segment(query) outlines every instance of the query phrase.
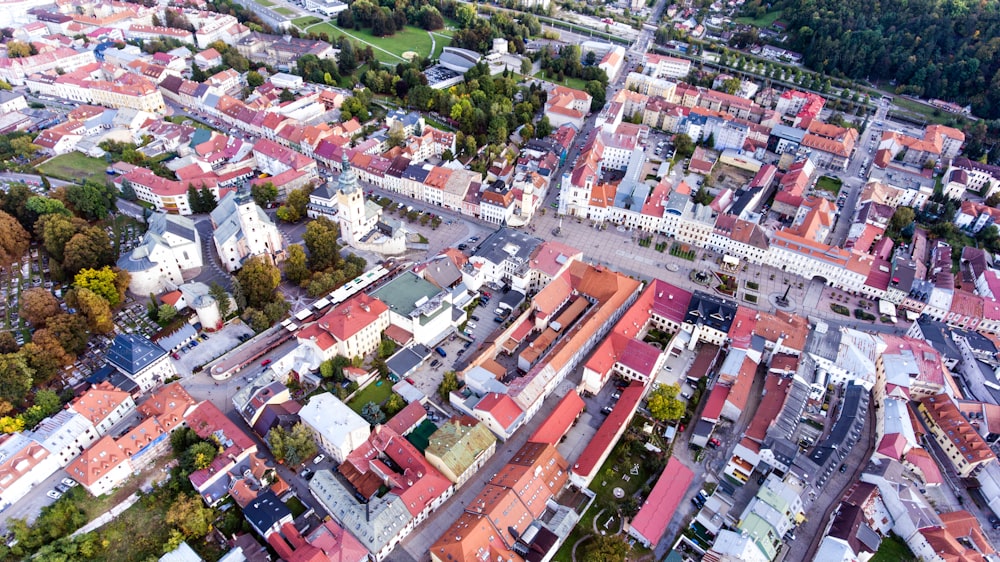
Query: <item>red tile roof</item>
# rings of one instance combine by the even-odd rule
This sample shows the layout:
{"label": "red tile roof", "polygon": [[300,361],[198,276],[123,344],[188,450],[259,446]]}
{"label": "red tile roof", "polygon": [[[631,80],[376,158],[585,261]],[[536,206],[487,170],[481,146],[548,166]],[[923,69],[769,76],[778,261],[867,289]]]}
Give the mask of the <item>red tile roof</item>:
{"label": "red tile roof", "polygon": [[328,311],[325,315],[315,322],[299,330],[297,338],[301,340],[314,340],[319,347],[324,350],[328,349],[338,341],[346,341],[374,322],[383,314],[387,313],[388,307],[379,300],[364,293],[360,293]]}
{"label": "red tile roof", "polygon": [[577,418],[584,409],[585,403],[576,391],[570,391],[560,401],[554,410],[536,431],[529,440],[533,442],[546,443],[556,446],[562,438],[568,431]]}
{"label": "red tile roof", "polygon": [[572,472],[578,475],[589,477],[599,468],[598,464],[604,460],[631,419],[644,393],[645,387],[638,383],[633,383],[621,392],[621,397],[573,466]]}
{"label": "red tile roof", "polygon": [[666,467],[641,508],[630,524],[632,531],[637,533],[647,540],[650,544],[657,544],[664,533],[694,477],[693,471],[683,464],[675,457],[671,457]]}
{"label": "red tile roof", "polygon": [[730,391],[728,386],[717,384],[711,391],[704,407],[700,418],[711,421],[718,421]]}
{"label": "red tile roof", "polygon": [[506,394],[491,393],[484,396],[477,405],[476,410],[489,413],[506,431],[511,427],[523,413],[520,407]]}

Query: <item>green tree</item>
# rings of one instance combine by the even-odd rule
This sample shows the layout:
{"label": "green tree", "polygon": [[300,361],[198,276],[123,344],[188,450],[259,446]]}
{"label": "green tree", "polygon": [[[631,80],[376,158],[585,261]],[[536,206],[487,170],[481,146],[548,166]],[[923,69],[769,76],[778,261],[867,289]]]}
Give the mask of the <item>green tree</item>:
{"label": "green tree", "polygon": [[262,207],[267,207],[267,205],[276,200],[278,196],[278,191],[272,182],[264,182],[252,185],[251,190],[251,196],[256,204]]}
{"label": "green tree", "polygon": [[65,245],[63,267],[68,273],[73,274],[84,269],[107,268],[114,262],[114,252],[109,238],[104,230],[96,225],[85,228],[73,236]]}
{"label": "green tree", "polygon": [[901,206],[896,208],[890,221],[889,230],[892,232],[897,234],[902,232],[907,227],[913,223],[915,219],[915,212],[911,207]]}
{"label": "green tree", "polygon": [[287,205],[281,205],[276,212],[276,217],[280,220],[290,223],[295,223],[302,219],[302,214],[294,207]]}
{"label": "green tree", "polygon": [[700,186],[698,190],[693,197],[693,202],[703,205],[708,205],[715,199],[708,190],[704,186]]}
{"label": "green tree", "polygon": [[320,373],[323,378],[331,379],[335,382],[340,383],[345,379],[343,369],[351,365],[351,360],[340,355],[338,355],[324,362],[320,366]]}
{"label": "green tree", "polygon": [[275,459],[288,465],[294,467],[302,464],[318,453],[318,448],[308,427],[301,423],[297,423],[288,430],[281,426],[277,426],[268,433],[268,439],[270,447]]}
{"label": "green tree", "polygon": [[451,392],[457,390],[459,387],[459,383],[456,372],[451,370],[445,372],[443,376],[442,381],[438,389],[438,393],[442,400],[448,401]]}
{"label": "green tree", "polygon": [[21,404],[32,387],[34,372],[28,365],[26,359],[22,353],[0,354],[0,398],[12,404]]}
{"label": "green tree", "polygon": [[677,398],[680,388],[677,384],[669,385],[663,385],[661,384],[651,391],[647,399],[649,412],[657,419],[663,421],[678,420],[684,415],[685,409],[685,404]]}
{"label": "green tree", "polygon": [[309,266],[312,271],[323,271],[329,268],[337,266],[341,261],[340,250],[337,240],[340,235],[338,225],[323,216],[307,224],[303,238],[309,257]]}
{"label": "green tree", "polygon": [[208,187],[203,185],[198,193],[199,204],[203,212],[207,213],[212,211],[218,206],[218,202],[214,195]]}
{"label": "green tree", "polygon": [[170,506],[164,519],[168,524],[176,528],[187,538],[198,538],[206,536],[212,529],[212,523],[216,515],[214,510],[205,506],[199,497],[187,494],[182,494]]}
{"label": "green tree", "polygon": [[78,272],[74,278],[74,287],[78,289],[89,289],[104,299],[112,307],[116,306],[123,300],[124,296],[123,290],[120,286],[117,271],[108,266],[98,269],[83,269]]}
{"label": "green tree", "polygon": [[308,266],[305,251],[299,244],[293,244],[288,247],[287,252],[287,256],[283,264],[285,277],[292,283],[299,284],[308,279],[311,273]]}
{"label": "green tree", "polygon": [[164,303],[159,306],[158,311],[158,323],[162,325],[166,325],[177,316],[178,311],[174,306]]}
{"label": "green tree", "polygon": [[387,400],[384,407],[386,416],[390,418],[400,411],[405,408],[406,404],[402,397],[397,394],[393,393]]}
{"label": "green tree", "polygon": [[78,355],[84,351],[90,338],[86,321],[81,315],[63,313],[49,319],[46,323],[46,327],[58,341],[63,350],[73,355]]}
{"label": "green tree", "polygon": [[114,192],[104,185],[100,183],[88,180],[82,185],[71,185],[66,190],[66,198],[84,217],[93,220],[101,219],[107,216],[114,204],[115,196]]}
{"label": "green tree", "polygon": [[201,441],[189,447],[187,455],[192,470],[201,470],[209,467],[218,455],[218,447],[207,441]]}
{"label": "green tree", "polygon": [[476,18],[476,11],[474,6],[467,4],[460,4],[455,7],[454,18],[461,29],[469,28]]}
{"label": "green tree", "polygon": [[674,136],[673,141],[677,158],[688,158],[694,153],[695,145],[690,136],[684,133],[679,133]]}
{"label": "green tree", "polygon": [[231,299],[225,288],[216,282],[212,282],[209,288],[209,294],[217,301],[219,308],[220,316],[225,320],[232,312],[232,308]]}
{"label": "green tree", "polygon": [[60,214],[68,217],[72,217],[72,212],[66,208],[61,200],[40,196],[32,196],[26,201],[25,208],[39,216],[50,214]]}
{"label": "green tree", "polygon": [[275,298],[275,291],[280,283],[281,275],[280,270],[265,256],[253,256],[244,262],[241,269],[235,274],[249,306],[255,308],[261,308]]}
{"label": "green tree", "polygon": [[188,204],[192,213],[197,214],[205,212],[202,208],[202,202],[197,189],[193,184],[189,184],[187,191]]}
{"label": "green tree", "polygon": [[628,545],[620,535],[593,535],[591,539],[586,542],[583,550],[584,554],[584,559],[590,562],[625,562],[629,549]]}
{"label": "green tree", "polygon": [[368,402],[362,407],[361,416],[372,425],[377,425],[382,423],[385,421],[386,417],[380,405],[374,402]]}
{"label": "green tree", "polygon": [[[65,248],[70,239],[81,230],[87,226],[85,221],[57,214],[41,216],[35,225],[35,231],[41,239],[43,245],[50,256],[58,262],[63,262],[65,258]],[[3,219],[3,215],[0,215],[0,237],[13,224]],[[27,236],[25,236],[25,248],[27,248]]]}
{"label": "green tree", "polygon": [[247,84],[251,89],[255,89],[263,84],[265,80],[262,75],[258,72],[254,70],[251,70],[247,72],[246,78]]}

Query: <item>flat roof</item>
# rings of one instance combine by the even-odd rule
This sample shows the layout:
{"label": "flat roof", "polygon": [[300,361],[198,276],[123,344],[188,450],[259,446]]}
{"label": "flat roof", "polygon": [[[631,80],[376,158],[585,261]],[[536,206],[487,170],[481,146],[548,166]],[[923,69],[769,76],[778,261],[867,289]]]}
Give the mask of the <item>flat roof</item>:
{"label": "flat roof", "polygon": [[370,293],[370,295],[380,300],[388,306],[390,310],[403,316],[408,316],[419,307],[415,304],[423,299],[431,299],[443,290],[410,271],[405,271],[392,280]]}

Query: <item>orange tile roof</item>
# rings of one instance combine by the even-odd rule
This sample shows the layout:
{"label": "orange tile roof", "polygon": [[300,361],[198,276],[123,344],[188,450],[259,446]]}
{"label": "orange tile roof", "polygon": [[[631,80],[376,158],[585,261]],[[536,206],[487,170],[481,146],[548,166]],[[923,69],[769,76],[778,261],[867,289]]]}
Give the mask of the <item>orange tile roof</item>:
{"label": "orange tile roof", "polygon": [[944,394],[940,394],[923,399],[920,402],[934,422],[962,452],[967,463],[976,463],[986,461],[997,458],[985,441],[966,420],[950,397]]}
{"label": "orange tile roof", "polygon": [[116,442],[111,436],[104,436],[71,463],[67,468],[67,472],[76,480],[85,486],[93,485],[110,472],[123,463],[128,462],[130,456],[125,451],[120,443]]}
{"label": "orange tile roof", "polygon": [[72,409],[86,418],[96,426],[124,402],[131,400],[131,395],[127,392],[117,390],[110,382],[105,381],[94,386],[84,394],[74,400],[71,404]]}
{"label": "orange tile roof", "polygon": [[[976,516],[965,510],[940,514],[942,526],[922,529],[921,533],[939,558],[947,562],[983,562],[987,560],[986,555],[995,554],[995,550],[986,536]],[[965,544],[958,539],[964,539],[970,541],[974,547]]]}
{"label": "orange tile roof", "polygon": [[782,346],[789,349],[800,351],[804,350],[809,331],[808,320],[804,317],[781,311],[777,311],[773,314],[765,312],[758,313],[754,333],[771,342],[775,342],[782,337]]}
{"label": "orange tile roof", "polygon": [[184,415],[188,409],[197,403],[187,392],[179,382],[174,382],[159,389],[155,392],[144,402],[138,406],[138,410],[144,417],[156,417],[161,425],[168,431],[172,431],[177,426],[184,422]]}

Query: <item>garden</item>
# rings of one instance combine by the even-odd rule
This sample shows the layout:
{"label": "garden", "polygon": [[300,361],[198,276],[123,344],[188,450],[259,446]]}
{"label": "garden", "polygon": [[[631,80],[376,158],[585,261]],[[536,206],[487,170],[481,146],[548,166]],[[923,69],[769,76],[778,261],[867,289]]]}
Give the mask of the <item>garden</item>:
{"label": "garden", "polygon": [[696,253],[689,245],[676,242],[671,247],[669,253],[673,256],[682,258],[693,262],[696,258]]}
{"label": "garden", "polygon": [[845,316],[850,316],[850,311],[847,307],[834,303],[830,303],[830,307],[833,312]]}
{"label": "garden", "polygon": [[842,185],[842,180],[829,176],[821,176],[816,183],[816,189],[828,192],[835,196],[838,195]]}
{"label": "garden", "polygon": [[715,288],[720,293],[730,296],[734,296],[738,286],[736,278],[730,275],[719,273],[718,272],[714,274],[720,282]]}
{"label": "garden", "polygon": [[81,183],[90,179],[104,184],[107,164],[104,159],[89,157],[79,152],[74,151],[53,158],[38,166],[38,170],[48,176],[71,182]]}

